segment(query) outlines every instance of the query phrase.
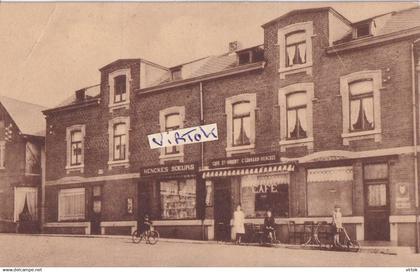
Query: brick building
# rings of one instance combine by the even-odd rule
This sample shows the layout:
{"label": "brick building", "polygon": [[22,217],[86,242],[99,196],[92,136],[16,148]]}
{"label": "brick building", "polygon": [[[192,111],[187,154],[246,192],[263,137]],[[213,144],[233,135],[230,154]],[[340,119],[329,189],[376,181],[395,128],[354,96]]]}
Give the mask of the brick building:
{"label": "brick building", "polygon": [[[44,111],[47,117],[46,230],[51,232],[130,233],[145,214],[149,214],[162,236],[198,239],[226,239],[231,236],[231,218],[235,206],[241,203],[248,223],[262,223],[266,209],[272,209],[276,218],[278,238],[284,242],[290,241],[289,233],[305,221],[328,221],[335,205],[341,205],[344,224],[352,236],[360,240],[390,241],[399,245],[414,245],[416,215],[418,204],[418,151],[419,113],[417,109],[420,62],[417,40],[420,36],[420,9],[416,8],[386,14],[352,23],[330,7],[292,11],[263,25],[264,44],[249,48],[239,48],[237,43],[231,43],[226,54],[204,58],[167,68],[142,59],[118,60],[101,68],[101,85],[77,91],[72,98],[55,108]],[[151,149],[146,136],[156,133],[198,126],[207,124],[218,124],[218,141]]]}
{"label": "brick building", "polygon": [[16,100],[8,97],[0,96],[0,198],[1,202],[0,211],[0,232],[9,232],[24,231],[24,229],[18,227],[20,220],[20,215],[26,205],[33,222],[31,227],[25,231],[39,231],[41,220],[43,170],[45,169],[45,148],[44,144],[45,132],[45,119],[42,113],[46,108],[36,105]]}

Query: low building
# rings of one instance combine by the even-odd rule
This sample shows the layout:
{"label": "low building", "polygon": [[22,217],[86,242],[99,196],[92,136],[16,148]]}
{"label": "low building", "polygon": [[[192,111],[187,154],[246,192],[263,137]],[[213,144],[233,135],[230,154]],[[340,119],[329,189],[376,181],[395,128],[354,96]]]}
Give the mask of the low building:
{"label": "low building", "polygon": [[[43,171],[45,168],[45,147],[44,143],[45,135],[45,119],[42,113],[46,108],[44,107],[2,96],[0,96],[0,198],[1,202],[0,211],[0,232],[35,231],[39,231],[41,225],[43,182]],[[28,229],[19,228],[19,217],[26,206],[33,222],[32,227]]]}
{"label": "low building", "polygon": [[[316,8],[292,11],[263,25],[264,44],[248,48],[239,48],[237,43],[230,43],[228,53],[204,58],[167,68],[142,59],[118,60],[101,68],[101,85],[76,92],[75,96],[58,107],[44,111],[47,118],[47,161],[46,202],[48,206],[46,229],[51,232],[116,233],[130,233],[147,213],[164,237],[199,239],[228,239],[235,234],[231,230],[231,218],[236,205],[242,204],[247,224],[261,224],[267,209],[272,209],[278,226],[277,235],[282,242],[289,242],[295,227],[307,221],[329,222],[334,205],[341,206],[344,224],[351,236],[359,240],[389,241],[399,245],[414,245],[418,205],[418,144],[419,137],[418,86],[420,65],[417,41],[420,36],[420,9],[416,8],[395,12],[352,23],[332,8]],[[152,149],[147,135],[216,123],[218,140],[214,141]]]}

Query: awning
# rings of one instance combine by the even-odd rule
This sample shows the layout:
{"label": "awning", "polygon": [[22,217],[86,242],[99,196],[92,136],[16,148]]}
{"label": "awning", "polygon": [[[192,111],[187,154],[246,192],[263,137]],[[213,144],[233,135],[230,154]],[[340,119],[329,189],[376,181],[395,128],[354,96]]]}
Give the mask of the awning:
{"label": "awning", "polygon": [[295,167],[294,163],[283,163],[281,164],[275,164],[262,166],[244,167],[237,169],[215,169],[207,170],[203,171],[203,178],[220,177],[234,176],[251,175],[255,175],[267,173],[284,172],[293,172]]}

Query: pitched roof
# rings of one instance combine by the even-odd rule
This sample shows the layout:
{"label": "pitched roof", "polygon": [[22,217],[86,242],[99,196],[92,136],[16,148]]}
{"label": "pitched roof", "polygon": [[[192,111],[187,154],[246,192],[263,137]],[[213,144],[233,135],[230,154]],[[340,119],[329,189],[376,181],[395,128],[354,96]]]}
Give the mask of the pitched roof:
{"label": "pitched roof", "polygon": [[0,96],[0,102],[6,110],[18,127],[21,133],[26,135],[39,136],[45,136],[46,125],[45,118],[42,112],[46,107],[41,106],[26,102],[21,101],[11,98],[3,96]]}
{"label": "pitched roof", "polygon": [[[397,32],[403,30],[414,28],[420,26],[420,7],[416,6],[416,7],[411,8],[391,13],[388,17],[386,21],[383,25],[383,27],[377,30],[377,35],[382,35]],[[386,15],[382,15],[385,17]]]}

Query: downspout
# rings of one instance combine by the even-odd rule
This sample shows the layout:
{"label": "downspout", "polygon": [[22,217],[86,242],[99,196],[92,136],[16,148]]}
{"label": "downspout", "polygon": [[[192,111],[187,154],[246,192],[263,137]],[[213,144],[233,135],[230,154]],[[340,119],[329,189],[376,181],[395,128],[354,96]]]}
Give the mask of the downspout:
{"label": "downspout", "polygon": [[418,146],[417,137],[418,137],[417,130],[417,114],[416,91],[416,69],[414,49],[416,43],[420,41],[420,39],[416,39],[411,45],[412,82],[412,99],[413,121],[413,138],[414,160],[414,171],[415,193],[415,215],[416,221],[415,219],[416,228],[415,226],[416,233],[415,235],[416,239],[416,243],[415,248],[417,254],[420,250],[419,239],[419,218],[418,214],[419,206],[419,186],[418,184],[419,180],[418,157],[417,150]]}
{"label": "downspout", "polygon": [[[199,84],[199,90],[200,110],[200,125],[204,125],[204,120],[203,101],[203,88],[202,81],[200,81]],[[202,223],[201,221],[202,227],[202,239],[204,242],[205,238],[205,227],[204,223],[205,219],[205,204],[204,207],[202,217]],[[200,168],[203,169],[204,167],[204,144],[202,141],[200,144],[201,149],[200,153],[201,157],[201,164]]]}

